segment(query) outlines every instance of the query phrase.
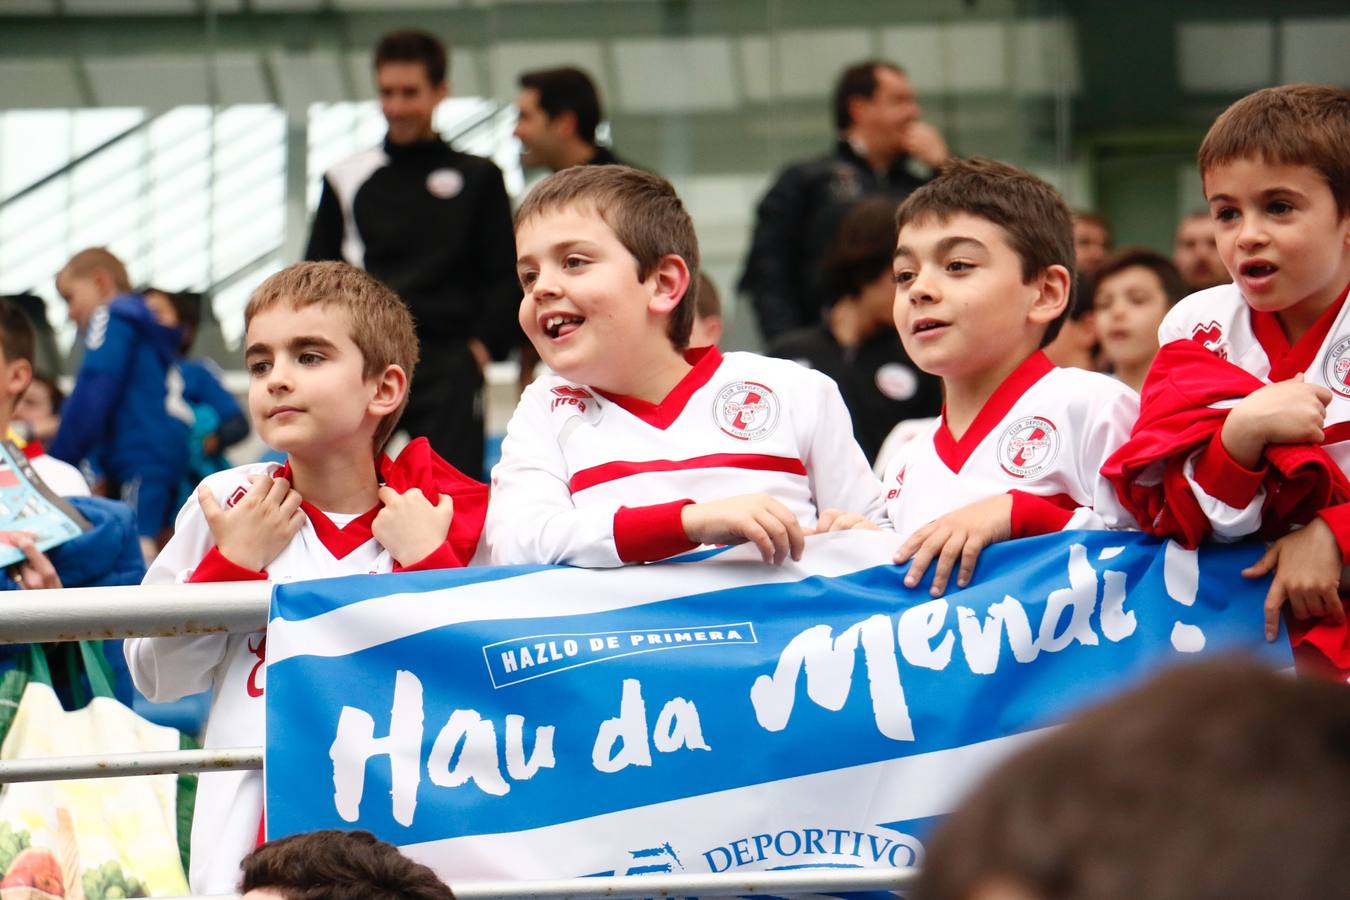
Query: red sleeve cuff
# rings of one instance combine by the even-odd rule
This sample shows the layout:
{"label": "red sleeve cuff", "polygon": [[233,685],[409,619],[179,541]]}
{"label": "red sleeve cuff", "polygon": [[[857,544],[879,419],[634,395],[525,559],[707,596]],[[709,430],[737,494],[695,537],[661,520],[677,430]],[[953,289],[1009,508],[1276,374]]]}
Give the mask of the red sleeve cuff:
{"label": "red sleeve cuff", "polygon": [[393,571],[397,572],[412,571],[424,571],[438,569],[459,568],[464,567],[464,563],[455,552],[449,541],[445,541],[423,559],[411,565],[404,566],[395,561]]}
{"label": "red sleeve cuff", "polygon": [[1248,470],[1232,459],[1221,440],[1221,431],[1216,431],[1213,438],[1204,448],[1196,461],[1194,472],[1194,480],[1208,495],[1231,507],[1242,509],[1250,504],[1259,490],[1267,472],[1267,466],[1263,463],[1257,471]]}
{"label": "red sleeve cuff", "polygon": [[265,570],[261,571],[251,570],[235,563],[223,555],[214,545],[206,554],[188,579],[188,583],[266,580],[270,577]]}
{"label": "red sleeve cuff", "polygon": [[1073,515],[1073,509],[1064,507],[1049,499],[1022,491],[1014,490],[1008,492],[1012,499],[1011,522],[1011,535],[1014,539],[1058,532],[1065,527]]}
{"label": "red sleeve cuff", "polygon": [[1350,565],[1350,503],[1324,508],[1317,514],[1331,529],[1341,552],[1343,565]]}
{"label": "red sleeve cuff", "polygon": [[682,509],[694,501],[683,499],[662,504],[640,507],[621,507],[614,515],[614,534],[617,554],[625,562],[648,562],[667,558],[693,549],[698,546],[687,538],[682,522]]}

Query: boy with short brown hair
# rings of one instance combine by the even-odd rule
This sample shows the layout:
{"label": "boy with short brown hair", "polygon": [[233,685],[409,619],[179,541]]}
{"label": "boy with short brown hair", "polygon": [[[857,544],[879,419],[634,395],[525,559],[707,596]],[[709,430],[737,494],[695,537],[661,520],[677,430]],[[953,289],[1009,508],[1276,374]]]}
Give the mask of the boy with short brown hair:
{"label": "boy with short brown hair", "polygon": [[902,204],[897,216],[895,321],[908,356],[923,370],[942,377],[945,399],[942,415],[893,458],[883,480],[891,522],[903,540],[896,562],[911,562],[905,583],[916,586],[931,563],[936,562],[931,592],[940,596],[959,561],[958,586],[969,584],[980,551],[991,542],[1071,528],[1134,528],[1134,521],[1117,505],[1109,483],[1098,476],[1101,463],[1127,436],[1138,409],[1134,392],[1107,376],[1074,368],[1056,368],[1040,350],[1054,338],[1071,304],[1074,288],[1074,247],[1070,214],[1056,190],[1026,171],[989,159],[956,160]]}
{"label": "boy with short brown hair", "polygon": [[700,257],[692,222],[668,181],[622,165],[565,169],[540,182],[516,213],[517,268],[524,293],[519,323],[556,376],[538,379],[526,390],[508,428],[501,461],[493,472],[493,497],[484,534],[493,563],[559,563],[603,567],[665,558],[706,543],[755,542],[767,562],[801,557],[804,535],[825,507],[848,508],[878,521],[881,517],[879,487],[856,443],[837,387],[825,377],[787,361],[707,347],[686,351],[694,315],[693,286]]}
{"label": "boy with short brown hair", "polygon": [[1291,635],[1302,664],[1350,672],[1350,636],[1338,590],[1343,565],[1350,560],[1350,396],[1350,324],[1345,297],[1350,286],[1350,91],[1306,83],[1260,90],[1234,103],[1214,122],[1199,151],[1199,165],[1220,256],[1233,281],[1186,297],[1167,315],[1159,331],[1160,353],[1145,384],[1139,427],[1108,469],[1122,497],[1148,529],[1193,545],[1208,535],[1229,540],[1257,534],[1278,539],[1248,575],[1276,574],[1266,602],[1267,637],[1275,637],[1281,606],[1291,603]]}
{"label": "boy with short brown hair", "polygon": [[[179,513],[175,535],[150,568],[144,583],[261,580],[280,582],[335,576],[463,566],[473,556],[486,503],[486,487],[454,470],[432,453],[425,439],[415,440],[393,463],[380,452],[399,419],[418,352],[411,316],[398,297],[369,275],[345,263],[300,263],[272,276],[256,290],[246,309],[245,359],[250,376],[248,407],[255,428],[268,445],[289,455],[286,464],[254,463],[210,475]],[[209,748],[263,743],[265,633],[129,640],[124,646],[137,688],[157,703],[208,689],[214,691],[204,744]],[[262,782],[258,772],[205,774],[201,777],[193,826],[191,885],[197,894],[233,891],[239,862],[261,835]]]}

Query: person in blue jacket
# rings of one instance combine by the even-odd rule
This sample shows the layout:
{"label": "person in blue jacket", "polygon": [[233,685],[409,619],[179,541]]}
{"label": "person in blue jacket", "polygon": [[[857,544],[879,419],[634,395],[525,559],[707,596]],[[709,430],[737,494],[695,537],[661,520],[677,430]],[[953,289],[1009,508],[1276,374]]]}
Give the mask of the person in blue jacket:
{"label": "person in blue jacket", "polygon": [[232,393],[224,386],[221,368],[210,358],[189,356],[201,323],[203,296],[192,292],[170,292],[147,286],[142,292],[146,302],[160,323],[181,330],[179,367],[184,381],[184,398],[192,410],[195,420],[189,438],[189,462],[187,475],[180,493],[180,507],[201,480],[214,473],[232,467],[224,451],[246,438],[250,430],[249,420]]}
{"label": "person in blue jacket", "polygon": [[153,558],[176,512],[179,486],[187,473],[188,437],[194,418],[183,396],[184,382],[178,363],[181,332],[158,322],[142,295],[131,293],[124,265],[105,248],[95,247],[76,253],[57,276],[57,286],[84,338],[85,354],[73,389],[64,406],[61,426],[48,451],[52,456],[76,465],[88,457],[96,457],[107,477],[107,495],[120,497],[134,509],[141,546],[147,559]]}

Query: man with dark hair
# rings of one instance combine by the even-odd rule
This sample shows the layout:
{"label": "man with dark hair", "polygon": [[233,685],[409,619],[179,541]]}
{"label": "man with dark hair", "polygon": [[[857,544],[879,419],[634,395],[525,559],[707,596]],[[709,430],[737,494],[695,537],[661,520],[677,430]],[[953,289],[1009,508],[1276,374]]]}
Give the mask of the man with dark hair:
{"label": "man with dark hair", "polygon": [[514,135],[521,143],[521,163],[527,167],[543,167],[555,172],[576,165],[599,164],[625,164],[607,148],[596,145],[596,131],[603,115],[597,90],[591,78],[583,71],[573,66],[523,72],[519,79],[520,91],[517,98],[518,117]]}
{"label": "man with dark hair", "polygon": [[242,861],[243,876],[240,887],[244,900],[453,900],[453,893],[428,867],[408,859],[395,846],[379,840],[367,831],[320,830],[271,841],[259,847]]}
{"label": "man with dark hair", "polygon": [[381,38],[374,55],[375,79],[388,131],[383,145],[341,161],[325,174],[322,193],[305,256],[309,260],[343,260],[365,269],[399,294],[412,312],[423,351],[401,427],[412,436],[426,436],[435,450],[460,470],[475,475],[483,470],[483,370],[491,356],[503,357],[516,342],[515,309],[519,300],[510,207],[500,170],[488,160],[454,150],[433,129],[433,113],[448,93],[446,48],[432,35],[418,31],[398,31]]}
{"label": "man with dark hair", "polygon": [[921,117],[921,110],[907,74],[893,63],[872,60],[856,64],[843,71],[834,91],[833,116],[840,137],[834,150],[821,157],[787,166],[759,203],[752,243],[738,287],[752,299],[765,338],[818,323],[826,299],[818,282],[819,264],[845,210],[865,194],[885,194],[898,203],[927,180],[909,170],[912,161],[932,170],[941,166],[950,154],[941,134]]}

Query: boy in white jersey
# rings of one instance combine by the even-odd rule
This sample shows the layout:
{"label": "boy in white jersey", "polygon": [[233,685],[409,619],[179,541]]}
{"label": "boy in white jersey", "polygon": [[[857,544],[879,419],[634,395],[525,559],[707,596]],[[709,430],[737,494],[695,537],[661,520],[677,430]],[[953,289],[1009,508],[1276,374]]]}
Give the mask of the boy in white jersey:
{"label": "boy in white jersey", "polygon": [[[1184,298],[1165,318],[1158,334],[1162,348],[1146,383],[1139,429],[1111,467],[1123,498],[1134,495],[1149,530],[1194,541],[1208,533],[1229,540],[1256,533],[1280,538],[1246,575],[1276,573],[1266,601],[1267,637],[1275,637],[1280,609],[1287,601],[1296,620],[1290,622],[1296,652],[1306,636],[1338,670],[1350,667],[1350,641],[1338,589],[1344,565],[1350,558],[1350,489],[1343,476],[1350,467],[1350,327],[1345,300],[1350,283],[1350,91],[1318,85],[1293,85],[1259,91],[1234,103],[1214,122],[1199,151],[1199,166],[1216,233],[1219,255],[1234,281]],[[1320,490],[1308,493],[1307,465],[1327,468]],[[1167,446],[1166,429],[1190,435]],[[1195,386],[1202,382],[1218,396],[1205,398]]]}
{"label": "boy in white jersey", "polygon": [[879,486],[855,440],[838,388],[829,379],[794,363],[709,347],[686,351],[694,312],[692,291],[700,257],[692,222],[668,181],[622,165],[563,169],[532,189],[516,215],[518,271],[523,288],[520,324],[555,375],[539,378],[525,392],[508,426],[500,463],[496,467],[484,538],[494,564],[557,563],[602,567],[666,558],[705,543],[755,542],[767,562],[801,557],[805,534],[826,506],[850,509],[879,522],[883,516]]}
{"label": "boy in white jersey", "polygon": [[903,541],[895,561],[911,563],[905,582],[914,587],[935,561],[932,594],[940,596],[959,562],[958,586],[968,585],[980,551],[991,542],[1071,528],[1136,528],[1098,472],[1102,462],[1127,436],[1137,413],[1137,395],[1105,374],[1055,367],[1040,350],[1054,338],[1071,305],[1074,290],[1072,218],[1056,190],[1020,169],[990,160],[974,159],[951,162],[937,178],[910,195],[897,214],[895,322],[906,351],[918,367],[943,378],[945,402],[941,417],[900,451],[883,477],[890,520]]}
{"label": "boy in white jersey", "polygon": [[[424,440],[413,442],[394,463],[380,453],[406,403],[408,383],[419,353],[411,317],[399,298],[369,275],[344,263],[324,262],[295,265],[267,279],[253,294],[246,310],[246,362],[250,377],[248,404],[254,427],[268,445],[289,455],[287,464],[255,463],[216,473],[205,479],[177,516],[175,535],[152,564],[144,583],[259,580],[284,581],[464,565],[474,552],[486,504],[486,489],[433,456]],[[124,647],[136,686],[152,701],[167,701],[211,688],[214,693],[204,741],[206,748],[263,744],[265,632],[128,640]],[[203,773],[199,782],[192,830],[190,883],[195,894],[231,893],[237,888],[239,863],[262,839],[262,780],[258,772]]]}

